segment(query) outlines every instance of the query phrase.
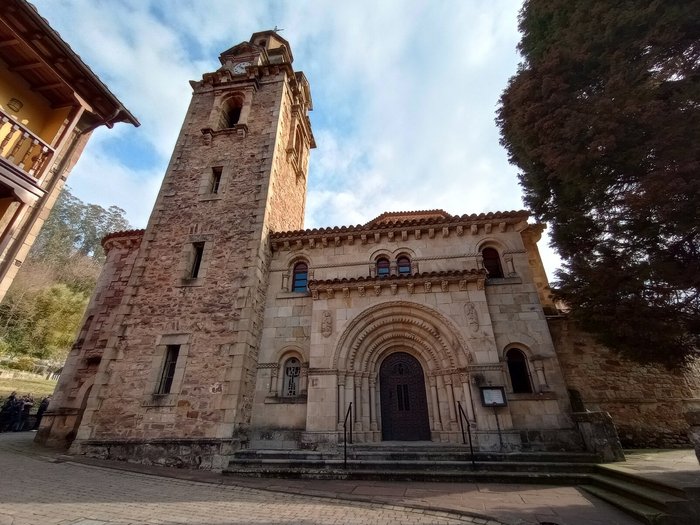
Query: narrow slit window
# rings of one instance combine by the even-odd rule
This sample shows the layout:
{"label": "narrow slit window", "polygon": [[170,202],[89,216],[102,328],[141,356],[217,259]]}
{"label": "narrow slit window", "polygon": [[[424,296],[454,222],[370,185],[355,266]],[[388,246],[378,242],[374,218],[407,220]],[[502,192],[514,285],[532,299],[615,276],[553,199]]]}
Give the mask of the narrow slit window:
{"label": "narrow slit window", "polygon": [[157,391],[158,394],[169,394],[171,391],[173,381],[180,349],[180,345],[167,345],[165,360],[160,380]]}
{"label": "narrow slit window", "polygon": [[294,266],[293,273],[293,279],[292,292],[307,292],[308,276],[308,268],[307,264],[303,262],[299,262]]}
{"label": "narrow slit window", "polygon": [[228,110],[227,115],[228,127],[231,128],[235,126],[239,121],[241,114],[241,106],[233,106]]}
{"label": "narrow slit window", "polygon": [[504,277],[499,254],[497,250],[491,247],[482,249],[482,253],[484,268],[487,270],[489,278],[502,278]]}
{"label": "narrow slit window", "polygon": [[190,278],[194,279],[198,278],[201,269],[201,265],[203,256],[204,246],[204,243],[193,243],[193,258],[192,265],[190,271]]}
{"label": "narrow slit window", "polygon": [[212,172],[210,186],[210,194],[218,194],[220,188],[222,173],[222,167],[213,167]]}
{"label": "narrow slit window", "polygon": [[406,256],[400,256],[397,260],[397,267],[399,275],[411,275],[411,263],[410,259]]}
{"label": "narrow slit window", "polygon": [[296,358],[291,358],[286,361],[284,368],[283,391],[283,397],[296,397],[299,393],[299,380],[301,369],[301,362]]}
{"label": "narrow slit window", "polygon": [[377,276],[382,277],[390,275],[390,263],[388,259],[384,258],[379,258],[376,263]]}
{"label": "narrow slit window", "polygon": [[522,351],[515,348],[506,351],[506,360],[513,393],[532,393],[533,391],[526,356]]}

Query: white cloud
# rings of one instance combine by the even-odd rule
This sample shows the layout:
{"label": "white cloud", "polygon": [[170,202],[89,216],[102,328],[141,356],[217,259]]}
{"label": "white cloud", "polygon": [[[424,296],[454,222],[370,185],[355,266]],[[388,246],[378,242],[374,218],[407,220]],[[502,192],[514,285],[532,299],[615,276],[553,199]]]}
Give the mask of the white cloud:
{"label": "white cloud", "polygon": [[[509,165],[494,122],[497,101],[509,77],[516,72],[517,14],[521,2],[480,0],[327,2],[320,0],[287,2],[178,0],[165,3],[154,0],[36,0],[38,9],[144,124],[137,130],[124,125],[98,135],[89,146],[71,181],[79,197],[103,204],[110,200],[128,210],[136,227],[145,225],[145,210],[150,208],[189,102],[190,92],[188,81],[218,67],[217,54],[260,30],[281,26],[293,49],[296,68],[304,71],[311,84],[315,109],[311,116],[319,149],[312,152],[306,226],[313,227],[363,223],[384,211],[439,208],[455,214],[523,208],[515,168]],[[550,274],[556,260],[541,246]],[[109,174],[109,184],[92,179],[94,172]],[[139,206],[132,200],[143,193],[149,202]],[[145,149],[151,153],[141,164],[139,149]],[[128,150],[128,143],[142,146]],[[133,192],[142,186],[148,190]]]}

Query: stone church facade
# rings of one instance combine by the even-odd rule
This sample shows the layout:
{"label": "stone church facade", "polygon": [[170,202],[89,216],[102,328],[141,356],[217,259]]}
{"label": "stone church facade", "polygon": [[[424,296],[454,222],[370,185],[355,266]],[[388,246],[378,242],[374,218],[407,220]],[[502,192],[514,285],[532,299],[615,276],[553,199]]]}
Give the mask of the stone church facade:
{"label": "stone church facade", "polygon": [[530,223],[526,211],[451,216],[441,210],[386,213],[363,225],[303,230],[309,152],[315,145],[308,114],[312,107],[309,85],[303,73],[293,71],[291,46],[275,32],[265,31],[221,54],[221,68],[192,83],[193,97],[146,230],[113,233],[104,240],[107,261],[37,440],[88,454],[166,464],[220,469],[238,448],[332,450],[343,438],[343,428],[352,422],[354,442],[409,441],[462,444],[462,429],[469,427],[476,450],[591,450],[615,457],[616,443],[594,438],[612,427],[606,412],[612,413],[621,437],[634,445],[687,445],[681,401],[700,396],[697,368],[671,371],[624,362],[571,325],[554,307],[537,246],[544,225]]}

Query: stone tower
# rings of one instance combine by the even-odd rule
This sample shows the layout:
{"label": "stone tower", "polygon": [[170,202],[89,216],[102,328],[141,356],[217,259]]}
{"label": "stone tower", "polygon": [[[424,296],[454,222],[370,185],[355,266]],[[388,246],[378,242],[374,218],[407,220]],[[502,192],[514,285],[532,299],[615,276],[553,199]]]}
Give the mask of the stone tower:
{"label": "stone tower", "polygon": [[292,70],[293,56],[288,42],[273,31],[264,31],[220,54],[221,68],[191,83],[194,93],[127,285],[111,327],[88,327],[105,333],[104,350],[74,446],[84,450],[108,447],[132,455],[145,455],[143,446],[162,458],[175,457],[211,467],[249,424],[270,259],[269,232],[301,229],[303,225],[309,152],[315,145],[307,114],[312,108],[309,86],[303,73]]}

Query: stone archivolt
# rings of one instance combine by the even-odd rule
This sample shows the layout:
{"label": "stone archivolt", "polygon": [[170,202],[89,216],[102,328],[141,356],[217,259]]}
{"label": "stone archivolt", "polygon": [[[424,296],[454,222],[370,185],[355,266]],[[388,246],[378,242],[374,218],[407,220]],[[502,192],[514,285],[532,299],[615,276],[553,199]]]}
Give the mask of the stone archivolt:
{"label": "stone archivolt", "polygon": [[437,311],[422,305],[400,301],[396,301],[368,308],[354,319],[340,337],[333,359],[333,368],[346,370],[351,373],[364,372],[374,372],[377,368],[379,360],[388,352],[400,349],[412,351],[424,363],[427,372],[441,370],[445,368],[461,368],[467,366],[471,360],[467,345],[449,320]]}

